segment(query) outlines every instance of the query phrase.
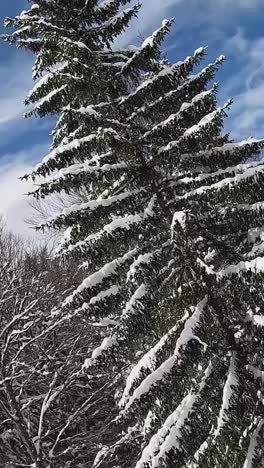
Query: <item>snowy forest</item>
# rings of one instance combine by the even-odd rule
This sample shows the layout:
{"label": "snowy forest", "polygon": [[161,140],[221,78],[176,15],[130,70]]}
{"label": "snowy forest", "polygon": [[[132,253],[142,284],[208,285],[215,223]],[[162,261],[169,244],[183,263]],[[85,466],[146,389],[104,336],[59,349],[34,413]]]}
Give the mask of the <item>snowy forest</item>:
{"label": "snowy forest", "polygon": [[136,21],[142,5],[129,0],[29,0],[27,9],[17,16],[5,18],[6,33],[2,37],[11,47],[28,51],[34,59],[32,88],[25,97],[26,118],[53,119],[52,143],[48,154],[39,154],[38,165],[24,177],[34,187],[30,194],[36,233],[44,233],[48,242],[30,244],[10,232],[2,220],[0,231],[0,468],[30,467],[35,468],[264,468],[264,163],[263,156],[264,140],[247,135],[239,142],[224,128],[233,102],[231,98],[220,106],[218,98],[218,71],[226,65],[223,54],[209,62],[207,47],[196,48],[191,55],[171,63],[164,49],[164,43],[175,28],[174,19],[160,19],[160,27],[147,37],[139,38],[136,46],[120,46],[122,37],[132,21]]}

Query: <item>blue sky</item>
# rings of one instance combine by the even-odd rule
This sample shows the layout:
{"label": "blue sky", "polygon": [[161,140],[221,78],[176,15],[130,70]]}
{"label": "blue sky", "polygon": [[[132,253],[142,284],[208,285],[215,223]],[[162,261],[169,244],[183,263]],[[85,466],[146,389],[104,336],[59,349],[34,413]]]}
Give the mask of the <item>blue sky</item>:
{"label": "blue sky", "polygon": [[[172,32],[165,45],[169,58],[175,61],[180,60],[202,45],[208,45],[208,56],[206,61],[210,61],[221,54],[226,55],[227,59],[216,79],[220,81],[219,96],[220,103],[232,96],[235,100],[230,116],[226,123],[227,128],[238,141],[252,135],[258,137],[264,136],[264,33],[263,29],[264,11],[264,0],[142,0],[143,7],[138,20],[129,29],[121,40],[122,44],[137,43],[137,36],[147,36],[153,28],[158,27],[162,18],[175,17],[176,22]],[[51,126],[47,119],[23,119],[23,100],[32,86],[31,75],[32,58],[30,54],[15,49],[2,42],[0,46],[0,212],[4,213],[12,230],[29,236],[30,232],[24,221],[30,211],[24,194],[29,187],[19,181],[18,177],[29,171],[48,151],[49,137]],[[0,6],[1,32],[4,17],[16,15],[28,5],[24,0],[2,0]]]}

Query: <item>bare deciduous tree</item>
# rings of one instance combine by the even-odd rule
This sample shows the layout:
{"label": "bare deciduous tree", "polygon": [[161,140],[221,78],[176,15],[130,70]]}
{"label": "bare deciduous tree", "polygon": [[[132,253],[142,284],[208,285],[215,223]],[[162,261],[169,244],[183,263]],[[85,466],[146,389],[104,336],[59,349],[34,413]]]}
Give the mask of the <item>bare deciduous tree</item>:
{"label": "bare deciduous tree", "polygon": [[68,264],[51,258],[46,248],[26,249],[20,241],[1,228],[0,249],[0,398],[0,460],[3,467],[29,466],[33,468],[86,467],[92,466],[98,447],[98,434],[102,442],[107,435],[107,425],[111,420],[111,393],[104,374],[95,379],[83,372],[82,365],[95,339],[95,333],[87,319],[78,312],[74,312],[70,315],[64,315],[56,308],[78,280],[80,273],[72,262]]}

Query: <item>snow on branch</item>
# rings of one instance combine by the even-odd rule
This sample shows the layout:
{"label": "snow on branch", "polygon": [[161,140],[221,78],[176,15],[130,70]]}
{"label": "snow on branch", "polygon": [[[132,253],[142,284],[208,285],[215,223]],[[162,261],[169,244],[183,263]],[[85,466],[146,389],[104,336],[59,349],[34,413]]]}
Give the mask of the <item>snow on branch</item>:
{"label": "snow on branch", "polygon": [[227,103],[223,106],[208,114],[201,119],[199,123],[194,125],[186,130],[183,134],[178,140],[172,141],[165,146],[159,148],[159,155],[172,151],[175,148],[179,147],[182,141],[188,140],[189,136],[190,137],[196,136],[196,134],[202,132],[215,123],[219,118],[225,114],[225,109],[229,107],[232,101],[227,101]]}
{"label": "snow on branch", "polygon": [[93,289],[99,286],[106,279],[116,274],[117,269],[122,265],[129,261],[136,255],[137,251],[136,249],[132,249],[132,250],[128,252],[123,256],[116,259],[106,264],[99,270],[94,273],[84,280],[80,286],[67,298],[64,304],[65,305],[72,303],[76,295],[80,294],[85,290]]}
{"label": "snow on branch", "polygon": [[100,357],[104,355],[105,353],[110,351],[113,346],[117,343],[117,339],[115,335],[111,335],[113,336],[106,337],[101,344],[101,345],[94,350],[91,357],[86,359],[83,365],[83,369],[88,369],[93,366],[97,364],[96,363]]}
{"label": "snow on branch", "polygon": [[66,90],[67,86],[68,85],[62,85],[60,88],[56,89],[55,89],[50,92],[39,101],[36,106],[35,106],[25,115],[27,116],[31,115],[34,113],[41,113],[43,110],[44,106],[45,106],[50,103],[53,98],[58,96],[62,94],[62,92]]}
{"label": "snow on branch", "polygon": [[146,287],[144,283],[142,283],[135,292],[131,298],[127,303],[125,308],[121,316],[121,321],[125,320],[131,316],[135,311],[135,310],[141,303],[142,298],[146,295],[147,291]]}
{"label": "snow on branch", "polygon": [[118,340],[117,336],[118,330],[124,324],[127,319],[130,319],[131,314],[135,313],[142,306],[141,299],[145,296],[147,292],[145,284],[141,284],[134,293],[130,300],[127,303],[121,315],[120,320],[115,327],[112,335],[104,339],[101,345],[94,350],[91,358],[86,359],[83,368],[89,369],[88,368],[96,365],[98,358],[100,358],[107,352],[109,352],[114,345],[118,344]]}
{"label": "snow on branch", "polygon": [[207,382],[213,370],[211,362],[210,362],[204,373],[203,377],[200,383],[198,391],[192,389],[189,392],[176,409],[170,415],[165,422],[162,427],[151,439],[148,445],[143,451],[142,455],[135,468],[144,468],[147,466],[150,468],[158,468],[162,465],[162,461],[166,460],[167,455],[171,450],[176,451],[182,451],[182,438],[181,431],[191,413],[192,413],[194,405],[199,397]]}
{"label": "snow on branch", "polygon": [[214,432],[214,438],[216,438],[220,435],[221,431],[227,422],[229,417],[229,412],[232,398],[234,397],[234,390],[238,387],[239,383],[238,379],[236,374],[235,355],[233,354],[230,361],[230,367],[229,365],[228,375],[224,386],[223,393],[222,403],[221,407],[217,421],[217,426]]}
{"label": "snow on branch", "polygon": [[165,19],[162,23],[161,27],[152,33],[152,35],[146,38],[142,44],[140,48],[136,49],[134,54],[123,66],[118,75],[120,75],[129,70],[133,66],[138,66],[138,60],[143,58],[145,54],[150,49],[155,48],[159,46],[164,37],[168,32],[174,20],[169,20]]}
{"label": "snow on branch", "polygon": [[[75,151],[86,147],[87,145],[95,143],[98,139],[103,138],[107,135],[110,135],[111,137],[119,139],[119,136],[115,130],[111,128],[105,128],[100,130],[100,133],[96,132],[84,137],[75,139],[69,143],[60,145],[43,158],[41,163],[36,166],[32,174],[34,176],[42,172],[43,172],[43,167],[47,165],[50,162],[62,157],[63,155],[75,152]],[[55,176],[55,180],[59,178],[64,175],[70,174],[74,174],[80,170],[80,166],[85,168],[85,164],[78,163],[78,164],[65,168],[57,172]],[[98,170],[98,167],[88,166],[87,170],[94,171]],[[49,179],[49,182],[52,182],[52,179]],[[111,168],[111,164],[109,169]]]}
{"label": "snow on branch", "polygon": [[229,265],[219,272],[219,278],[228,277],[233,275],[237,275],[251,271],[252,272],[257,274],[259,273],[263,273],[264,271],[264,257],[258,257],[250,261],[242,261],[237,264],[231,265]]}
{"label": "snow on branch", "polygon": [[137,87],[135,91],[121,98],[120,103],[123,104],[128,102],[135,97],[140,96],[143,90],[144,94],[147,89],[150,93],[150,89],[158,83],[163,81],[164,78],[171,78],[175,77],[179,75],[181,71],[189,67],[197,62],[201,60],[205,53],[206,48],[200,48],[195,51],[193,57],[188,57],[183,61],[178,62],[171,65],[166,65],[158,74],[151,78],[145,81]]}
{"label": "snow on branch", "polygon": [[94,211],[99,208],[104,207],[109,207],[126,199],[135,195],[139,194],[140,192],[139,190],[136,190],[132,191],[127,191],[117,195],[107,198],[101,198],[101,197],[96,200],[92,200],[88,202],[80,204],[75,204],[63,209],[62,215],[64,216],[68,216],[74,213],[81,211]]}
{"label": "snow on branch", "polygon": [[[128,387],[125,392],[125,395],[122,401],[124,405],[122,412],[124,416],[129,412],[132,405],[138,400],[139,400],[151,390],[153,386],[158,385],[172,370],[179,356],[183,352],[190,341],[194,339],[200,341],[195,332],[199,325],[202,313],[207,304],[208,300],[207,295],[194,309],[192,316],[188,318],[187,313],[178,324],[184,323],[183,329],[176,343],[174,354],[164,362],[155,370],[145,378],[133,392],[129,398],[128,396],[130,384],[128,382]],[[135,373],[130,380],[135,379]]]}
{"label": "snow on branch", "polygon": [[175,356],[178,356],[180,352],[184,351],[189,342],[194,339],[200,341],[196,334],[196,331],[199,327],[202,314],[208,302],[208,296],[205,296],[203,300],[194,308],[193,307],[193,312],[192,316],[188,318],[184,326],[184,328],[176,344],[175,351]]}
{"label": "snow on branch", "polygon": [[26,98],[26,103],[28,103],[34,99],[34,95],[40,91],[43,87],[47,86],[52,79],[62,72],[69,66],[69,62],[67,61],[61,65],[56,68],[55,68],[50,72],[46,73],[35,85]]}
{"label": "snow on branch", "polygon": [[188,94],[188,91],[191,86],[197,84],[201,81],[205,80],[206,77],[214,74],[218,66],[222,63],[225,58],[224,56],[220,56],[212,63],[208,65],[198,73],[190,76],[180,85],[177,88],[165,93],[157,99],[149,103],[147,103],[135,110],[127,119],[128,122],[134,119],[139,115],[147,113],[151,111],[155,112],[155,108],[163,107],[172,102],[174,102],[174,99],[179,99],[186,94]]}
{"label": "snow on branch", "polygon": [[236,167],[232,167],[224,169],[220,169],[214,173],[202,174],[196,178],[187,178],[184,183],[197,182],[212,178],[215,176],[219,176],[222,174],[229,173],[238,172],[234,177],[228,177],[224,178],[218,182],[213,183],[209,185],[203,185],[177,197],[178,200],[182,200],[197,196],[206,193],[210,191],[219,191],[224,188],[239,185],[239,183],[249,180],[264,172],[264,168],[263,161],[254,163],[242,165]]}
{"label": "snow on branch", "polygon": [[121,408],[125,407],[130,397],[131,392],[136,382],[140,379],[140,375],[144,373],[147,370],[153,372],[155,371],[156,367],[157,354],[162,350],[171,339],[179,331],[179,327],[185,322],[187,316],[184,316],[183,319],[179,320],[175,326],[165,335],[164,335],[156,345],[147,352],[133,368],[126,380],[126,384],[121,398],[119,402],[119,407]]}
{"label": "snow on branch", "polygon": [[[150,218],[155,216],[154,210],[157,198],[155,194],[149,201],[144,211],[136,214],[132,214],[121,217],[118,217],[108,224],[107,224],[99,231],[95,233],[90,234],[86,239],[82,240],[70,245],[64,249],[64,254],[71,252],[77,249],[85,248],[92,242],[97,242],[102,240],[106,234],[108,236],[113,236],[119,231],[129,231],[131,227],[140,225],[146,222]],[[60,249],[60,245],[57,251],[58,253]]]}
{"label": "snow on branch", "polygon": [[165,120],[159,123],[142,135],[141,139],[143,140],[156,133],[166,130],[166,128],[177,125],[180,120],[186,115],[186,112],[190,112],[195,110],[197,105],[202,103],[208,97],[214,95],[216,88],[216,84],[212,89],[202,92],[194,97],[191,102],[187,102],[183,103],[180,109],[176,114],[172,114]]}
{"label": "snow on branch", "polygon": [[247,313],[246,320],[247,322],[251,322],[254,326],[260,327],[264,327],[264,315],[262,315],[254,314],[252,310],[249,310]]}
{"label": "snow on branch", "polygon": [[127,274],[127,282],[132,280],[133,281],[138,270],[140,270],[142,265],[148,265],[152,260],[154,256],[154,253],[145,253],[147,254],[143,254],[139,255],[131,265],[129,270]]}
{"label": "snow on branch", "polygon": [[246,459],[244,463],[243,468],[253,468],[256,466],[255,463],[255,459],[258,451],[259,451],[264,448],[260,446],[258,438],[261,430],[262,430],[264,423],[264,422],[262,418],[258,423],[256,428],[251,436],[247,454]]}

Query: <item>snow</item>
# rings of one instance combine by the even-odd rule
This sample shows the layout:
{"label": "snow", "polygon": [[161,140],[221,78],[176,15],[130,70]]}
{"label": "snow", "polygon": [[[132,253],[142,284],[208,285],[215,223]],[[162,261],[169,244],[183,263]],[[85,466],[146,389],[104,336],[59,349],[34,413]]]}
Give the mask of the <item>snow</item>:
{"label": "snow", "polygon": [[[50,159],[54,159],[60,156],[64,153],[69,152],[76,150],[85,145],[90,143],[98,138],[98,133],[93,133],[89,135],[81,138],[77,138],[75,139],[71,142],[65,145],[62,145],[58,147],[51,151],[48,155],[43,158],[41,163],[36,166],[35,171],[36,171],[44,164],[48,163]],[[109,128],[105,128],[104,130],[104,134],[116,134],[116,133],[113,129]],[[65,171],[68,169],[70,168],[66,168]],[[78,166],[80,165],[75,165]]]}
{"label": "snow", "polygon": [[162,444],[166,437],[169,433],[170,429],[176,424],[180,417],[182,411],[186,405],[187,401],[191,394],[188,394],[174,412],[170,414],[170,415],[165,422],[163,426],[159,429],[157,433],[153,435],[149,443],[145,448],[140,459],[137,463],[135,468],[145,468],[145,466],[149,466],[152,468],[156,467],[155,460],[155,455],[159,450]]}
{"label": "snow", "polygon": [[110,449],[106,446],[103,446],[98,452],[94,460],[92,468],[96,468],[102,460],[108,451]]}
{"label": "snow", "polygon": [[194,312],[192,316],[186,321],[182,332],[178,340],[177,341],[175,351],[175,356],[178,356],[180,351],[183,351],[184,349],[190,341],[190,340],[194,339],[198,339],[198,341],[200,341],[194,332],[197,327],[199,326],[201,317],[204,310],[208,302],[208,298],[206,295],[205,298],[194,308]]}
{"label": "snow", "polygon": [[200,101],[203,101],[206,97],[211,95],[216,89],[217,85],[215,84],[211,89],[204,91],[198,94],[192,99],[190,103],[188,102],[184,102],[181,107],[180,109],[180,113],[184,112],[185,111],[191,107],[194,107],[194,104],[196,104]]}
{"label": "snow", "polygon": [[72,151],[77,149],[86,144],[87,143],[89,143],[95,139],[96,139],[97,135],[98,134],[91,134],[91,135],[84,137],[80,139],[76,139],[69,143],[65,145],[62,145],[56,148],[43,158],[41,163],[36,166],[35,171],[37,171],[42,165],[47,163],[49,160],[57,158],[57,157],[66,152]]}
{"label": "snow", "polygon": [[150,410],[147,415],[146,419],[145,420],[142,432],[145,437],[149,432],[151,428],[152,424],[155,420],[156,418],[155,413],[151,410]]}
{"label": "snow", "polygon": [[212,366],[210,362],[204,374],[198,393],[190,392],[185,398],[181,404],[179,413],[176,423],[170,430],[164,441],[159,449],[159,453],[154,458],[152,462],[152,468],[158,468],[160,465],[160,461],[166,458],[166,454],[172,450],[176,449],[181,450],[181,429],[184,425],[186,420],[189,416],[192,411],[194,405],[205,385],[208,378],[211,374],[212,370]]}
{"label": "snow", "polygon": [[54,77],[54,75],[63,71],[69,64],[69,62],[66,62],[61,65],[55,68],[50,72],[45,74],[35,85],[32,90],[28,93],[27,100],[30,99],[31,99],[32,95],[36,93],[41,87],[46,85],[50,79]]}
{"label": "snow", "polygon": [[209,248],[207,253],[204,258],[205,263],[210,265],[211,264],[212,264],[214,260],[217,255],[217,251],[215,249]]}
{"label": "snow", "polygon": [[200,101],[203,101],[205,97],[206,97],[212,94],[217,88],[217,84],[215,83],[213,87],[210,89],[202,92],[198,94],[192,99],[191,103],[194,104]]}
{"label": "snow", "polygon": [[102,283],[105,279],[110,277],[115,274],[117,269],[122,265],[131,259],[136,255],[137,251],[135,248],[127,253],[123,256],[116,259],[106,264],[99,270],[94,273],[84,280],[78,288],[66,299],[65,304],[69,304],[73,302],[75,296],[79,294],[84,290],[91,289],[96,287]]}
{"label": "snow", "polygon": [[51,101],[51,99],[55,96],[59,94],[67,88],[67,85],[64,85],[59,88],[54,90],[53,90],[45,96],[39,101],[38,101],[37,105],[33,107],[33,109],[29,112],[35,112],[39,110],[43,107],[44,104],[46,104]]}
{"label": "snow", "polygon": [[258,238],[264,241],[264,226],[260,227],[254,228],[248,230],[248,242],[252,243],[254,244]]}
{"label": "snow", "polygon": [[[245,149],[254,145],[260,145],[264,143],[264,140],[260,140],[252,138],[251,139],[242,141],[237,143],[227,143],[222,146],[211,149],[199,151],[195,154],[197,155],[192,155],[192,157],[207,156],[208,158],[212,156],[216,153],[222,154],[223,156],[227,153],[231,153],[241,149]],[[187,161],[190,157],[189,153],[187,154],[182,156],[182,160],[186,159]]]}
{"label": "snow", "polygon": [[137,270],[140,270],[141,265],[146,265],[150,263],[153,258],[153,253],[145,253],[147,254],[139,255],[139,256],[132,264],[127,274],[127,282],[133,280],[137,272]]}
{"label": "snow", "polygon": [[159,41],[160,35],[164,34],[173,21],[169,20],[164,20],[161,27],[155,31],[154,30],[153,34],[145,39],[140,48],[136,48],[135,51],[134,55],[124,64],[121,71],[119,72],[122,73],[126,69],[144,52],[147,47],[155,47],[156,43]]}
{"label": "snow", "polygon": [[[105,164],[101,166],[90,165],[89,161],[85,163],[77,163],[65,168],[58,171],[56,173],[53,177],[48,178],[48,182],[51,183],[55,182],[68,176],[73,176],[77,175],[81,173],[87,173],[93,174],[114,171],[122,169],[127,169],[127,165],[125,162],[113,164]],[[41,165],[36,168],[37,170]]]}
{"label": "snow", "polygon": [[65,42],[69,44],[71,46],[75,46],[80,49],[84,49],[90,52],[92,51],[86,45],[86,44],[80,41],[75,41],[64,36],[61,39]]}
{"label": "snow", "polygon": [[[156,386],[161,380],[163,380],[166,375],[170,373],[172,369],[175,362],[175,356],[173,355],[160,365],[156,370],[146,377],[143,381],[135,390],[132,395],[127,402],[122,412],[123,415],[128,412],[133,403],[147,393],[148,393],[152,386]],[[122,404],[126,399],[126,395],[122,399]],[[132,379],[134,377],[131,377],[131,381]]]}
{"label": "snow", "polygon": [[143,213],[140,213],[132,215],[128,215],[114,219],[112,222],[106,225],[99,231],[90,235],[85,239],[77,242],[67,247],[67,249],[64,249],[64,252],[71,252],[78,248],[82,248],[86,246],[91,242],[100,240],[106,234],[111,236],[116,233],[117,230],[130,230],[131,226],[136,225],[142,223],[149,217],[154,216],[154,208],[156,200],[156,195],[154,195],[149,202]]}
{"label": "snow", "polygon": [[95,296],[90,300],[89,305],[95,305],[107,298],[112,297],[110,296],[115,296],[119,293],[120,289],[121,288],[115,285],[114,285],[109,288],[109,289],[102,291],[96,296]]}
{"label": "snow", "polygon": [[[101,345],[93,351],[91,358],[86,359],[83,368],[88,368],[96,364],[97,359],[101,357],[104,353],[108,351],[117,343],[117,339],[115,335],[111,335],[113,336],[106,337],[103,341]],[[130,300],[127,304],[125,309],[121,317],[121,320],[125,318],[129,315],[134,312],[137,304],[143,298],[146,293],[146,288],[143,283],[136,291]]]}
{"label": "snow", "polygon": [[99,207],[108,207],[112,205],[113,204],[118,203],[126,199],[139,193],[139,189],[134,191],[129,191],[122,193],[118,195],[107,198],[99,198],[96,200],[92,200],[88,202],[80,204],[75,204],[69,207],[64,209],[62,213],[65,216],[67,216],[73,213],[74,213],[85,210],[93,211],[97,209]]}
{"label": "snow", "polygon": [[167,126],[174,125],[181,117],[182,119],[182,114],[188,110],[188,109],[195,108],[195,106],[199,101],[203,101],[205,97],[211,94],[215,90],[215,86],[213,88],[199,94],[198,94],[194,97],[190,103],[187,102],[183,103],[178,113],[172,114],[165,120],[156,125],[150,130],[145,133],[141,138],[141,139],[145,139],[146,138],[153,133],[161,129],[161,130],[166,128]]}
{"label": "snow", "polygon": [[256,466],[254,462],[255,457],[257,449],[261,450],[262,447],[258,445],[258,437],[261,430],[264,424],[264,422],[262,418],[258,423],[257,427],[256,428],[251,437],[247,455],[246,458],[243,468],[253,468]]}
{"label": "snow", "polygon": [[264,241],[253,246],[252,250],[246,254],[246,257],[249,258],[255,257],[260,255],[264,253]]}
{"label": "snow", "polygon": [[122,314],[121,319],[121,320],[126,318],[132,314],[136,309],[137,304],[140,303],[138,304],[142,303],[139,301],[146,295],[147,291],[146,287],[144,283],[142,283],[135,292],[131,298],[127,303],[125,309]]}
{"label": "snow", "polygon": [[[224,178],[218,182],[205,186],[201,186],[189,192],[187,192],[183,195],[177,197],[178,200],[185,199],[194,196],[202,194],[208,191],[216,190],[220,190],[227,186],[231,186],[236,185],[243,181],[245,181],[256,176],[259,173],[263,173],[264,169],[263,162],[259,163],[260,162],[253,164],[253,162],[250,166],[246,165],[237,166],[236,170],[243,170],[243,166],[244,166],[244,172],[236,174],[234,177],[230,177]],[[194,181],[196,180],[198,181],[225,173],[230,172],[234,168],[229,168],[217,171],[214,175],[213,173],[203,174],[197,178],[192,180]],[[189,178],[188,182],[192,181]]]}
{"label": "snow", "polygon": [[235,275],[249,271],[252,271],[256,273],[263,273],[264,271],[264,257],[258,257],[250,261],[242,261],[235,265],[230,265],[221,270],[219,274],[219,278],[224,277]]}
{"label": "snow", "polygon": [[[195,155],[183,154],[181,157],[182,160],[187,160],[194,157],[207,156],[208,158],[216,153],[220,153],[224,154],[234,152],[237,150],[249,147],[255,145],[259,146],[264,144],[264,139],[260,140],[252,138],[251,139],[242,141],[238,143],[227,143],[222,146],[216,146],[214,149],[198,151]],[[225,109],[224,107],[218,109],[205,117],[196,125],[187,130],[184,134],[185,136],[189,133],[187,132],[194,133],[201,130],[199,129],[211,122],[215,115]],[[166,146],[162,146],[159,150],[159,154],[170,151],[175,147],[179,146],[181,139],[178,140],[172,141]],[[239,165],[240,170],[242,170],[244,165],[245,170],[247,168],[254,167],[254,163],[250,163],[252,164]],[[256,166],[262,165],[258,161],[255,165]]]}
{"label": "snow", "polygon": [[141,223],[144,218],[142,214],[137,214],[133,215],[129,215],[122,217],[116,219],[107,225],[105,225],[101,232],[105,232],[111,235],[117,230],[119,229],[124,230],[129,230],[131,225],[133,225]]}
{"label": "snow", "polygon": [[239,384],[236,374],[235,359],[234,354],[231,358],[230,363],[227,379],[223,391],[223,395],[222,404],[219,415],[217,421],[217,426],[214,433],[214,438],[218,437],[228,418],[228,414],[230,403],[234,393],[234,388],[238,386]]}
{"label": "snow", "polygon": [[[199,190],[201,188],[201,192],[208,190],[212,187],[215,189],[220,189],[226,185],[236,184],[242,180],[255,175],[255,173],[264,171],[263,160],[252,163],[246,164],[238,164],[235,166],[230,166],[223,169],[219,169],[214,172],[207,172],[201,173],[196,177],[184,177],[180,178],[178,173],[176,175],[178,179],[176,182],[170,182],[170,185],[173,186],[183,184],[194,184],[203,181],[207,179],[212,179],[220,177],[223,175],[231,174],[235,173],[237,175],[233,178],[224,178],[220,181],[209,186],[196,189],[191,192],[192,194],[196,193],[200,193]],[[192,170],[193,174],[195,171],[193,168]],[[198,168],[198,172],[200,172],[200,168]],[[185,198],[185,196],[182,197]]]}
{"label": "snow", "polygon": [[207,380],[211,374],[212,370],[211,361],[205,371],[197,393],[193,390],[190,391],[170,416],[166,420],[162,427],[151,439],[148,445],[143,451],[142,455],[135,468],[145,468],[146,465],[152,468],[156,468],[160,467],[160,462],[166,458],[166,454],[171,450],[181,450],[181,429],[184,425],[186,420],[192,412],[193,407],[205,385]]}
{"label": "snow", "polygon": [[171,237],[173,238],[174,233],[174,229],[176,225],[176,223],[179,223],[183,230],[185,228],[186,222],[186,212],[182,210],[183,211],[178,211],[174,213],[172,222],[171,227]]}
{"label": "snow", "polygon": [[241,204],[236,206],[236,209],[239,209],[247,211],[247,210],[252,211],[256,211],[263,210],[264,208],[264,203],[262,200],[261,202],[257,202],[252,204]]}
{"label": "snow", "polygon": [[[150,391],[151,387],[155,386],[169,374],[175,364],[176,359],[185,348],[190,340],[195,339],[200,340],[194,333],[194,329],[198,326],[203,311],[208,301],[207,295],[194,309],[193,315],[187,319],[187,314],[185,314],[182,320],[185,324],[183,329],[177,341],[174,354],[164,362],[153,372],[146,377],[134,391],[132,395],[127,400],[127,396],[131,387],[131,383],[136,377],[139,367],[135,370],[127,383],[125,392],[121,400],[122,404],[126,403],[123,411],[123,415],[127,413],[134,402]],[[151,356],[151,354],[145,358],[148,363]],[[140,365],[142,368],[142,361]],[[144,360],[143,365],[145,365]]]}
{"label": "snow", "polygon": [[[95,9],[103,9],[109,7],[110,5],[115,3],[117,1],[115,0],[103,0],[99,3],[100,4],[96,6]],[[87,5],[89,0],[86,0],[86,5]]]}
{"label": "snow", "polygon": [[110,350],[116,343],[116,339],[113,335],[112,337],[106,337],[101,344],[101,345],[94,350],[91,358],[86,359],[83,365],[83,369],[87,369],[94,365],[97,359],[101,357],[104,353]]}
{"label": "snow", "polygon": [[100,114],[95,110],[94,106],[90,105],[91,106],[84,107],[80,107],[78,110],[78,112],[84,114],[92,116],[100,116]]}
{"label": "snow", "polygon": [[151,199],[148,205],[144,211],[144,218],[146,217],[150,217],[154,216],[154,209],[157,199],[157,195],[154,195]]}
{"label": "snow", "polygon": [[248,321],[252,322],[253,325],[257,326],[264,327],[264,315],[260,315],[254,314],[253,313],[251,309],[247,314],[246,321]]}
{"label": "snow", "polygon": [[201,119],[199,123],[191,127],[185,131],[183,137],[187,137],[201,131],[201,129],[202,129],[212,123],[217,116],[222,114],[224,110],[230,106],[231,101],[227,101],[224,106],[219,108],[211,113],[205,116]]}
{"label": "snow", "polygon": [[[128,121],[131,120],[141,113],[145,113],[147,109],[155,109],[155,106],[161,104],[161,102],[168,100],[166,99],[170,99],[174,96],[172,95],[176,95],[181,91],[182,91],[186,88],[188,89],[189,85],[197,81],[203,76],[210,70],[214,67],[215,67],[223,61],[223,56],[221,56],[217,58],[215,62],[210,64],[199,72],[198,74],[189,76],[186,81],[175,90],[170,91],[147,105],[144,104],[144,105],[140,107],[134,112],[131,115],[128,119]],[[125,99],[127,98],[123,98],[123,100]]]}
{"label": "snow", "polygon": [[187,316],[185,315],[183,319],[179,320],[175,326],[165,335],[161,338],[159,342],[144,355],[140,360],[132,369],[132,370],[127,378],[125,388],[123,392],[122,396],[119,402],[119,408],[125,407],[126,403],[128,402],[131,391],[136,381],[140,378],[141,372],[144,372],[146,370],[155,371],[156,363],[156,359],[157,353],[163,349],[166,345],[168,341],[178,330],[180,325],[186,320]]}
{"label": "snow", "polygon": [[127,15],[134,10],[132,9],[134,8],[128,8],[119,12],[104,23],[102,24],[102,28],[105,29],[110,26],[115,26],[113,25],[117,24],[118,20],[121,19]]}
{"label": "snow", "polygon": [[118,322],[110,318],[106,318],[108,317],[102,319],[98,322],[94,322],[93,325],[95,327],[100,327],[100,328],[112,326],[116,326],[118,323]]}
{"label": "snow", "polygon": [[145,39],[141,47],[143,49],[147,47],[153,47],[158,36],[171,25],[171,20],[165,19],[164,19],[161,27],[152,33],[152,35]]}
{"label": "snow", "polygon": [[205,52],[207,48],[208,47],[202,47],[198,48],[195,50],[193,55],[195,56],[195,57],[205,53]]}
{"label": "snow", "polygon": [[180,113],[184,112],[191,107],[191,103],[187,102],[185,102],[181,105],[180,112]]}
{"label": "snow", "polygon": [[198,465],[199,459],[203,454],[208,447],[208,443],[209,442],[205,441],[203,443],[195,453],[193,457],[195,461],[193,461],[187,464],[187,468],[198,468]]}
{"label": "snow", "polygon": [[[180,450],[181,446],[181,429],[185,423],[185,421],[189,416],[197,397],[195,393],[190,392],[184,399],[177,409],[178,411],[174,414],[175,420],[175,424],[171,427],[165,428],[169,431],[163,442],[159,448],[158,454],[153,457],[152,462],[152,468],[157,468],[160,466],[160,462],[165,459],[166,461],[166,454],[171,450]],[[166,422],[164,426],[166,427]]]}
{"label": "snow", "polygon": [[[122,97],[120,103],[122,104],[126,101],[138,95],[138,94],[141,90],[151,86],[162,78],[166,76],[174,75],[178,72],[181,67],[190,63],[193,59],[192,57],[188,57],[183,61],[185,62],[180,61],[173,64],[169,66],[165,66],[157,75],[150,79],[145,81],[137,87],[135,91],[131,93],[126,96]],[[199,54],[196,53],[196,58]]]}
{"label": "snow", "polygon": [[111,236],[118,230],[130,230],[130,226],[136,225],[140,223],[144,220],[144,214],[137,214],[135,215],[128,215],[121,218],[116,218],[110,223],[106,225],[99,231],[88,236],[85,240],[79,241],[65,249],[64,252],[71,252],[77,249],[85,248],[90,242],[97,241],[103,238],[104,235],[107,234]]}
{"label": "snow", "polygon": [[[181,67],[184,63],[189,62],[189,61],[191,57],[187,57],[185,61],[179,61],[174,64],[175,65],[164,66],[164,68],[160,71],[158,76],[159,78],[162,77],[170,76],[174,75],[175,71],[177,71],[179,67]],[[156,76],[153,80],[154,82],[155,80]]]}

